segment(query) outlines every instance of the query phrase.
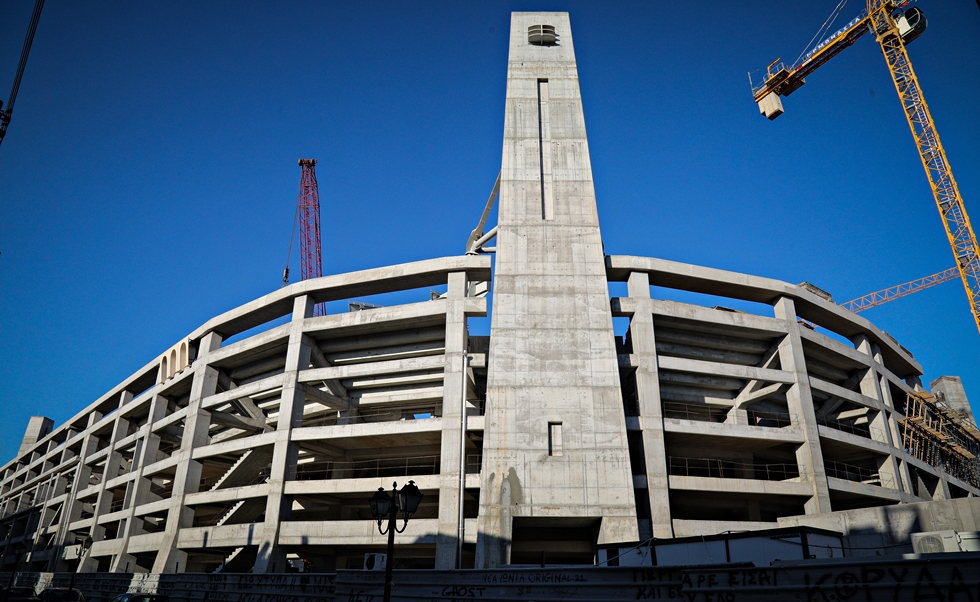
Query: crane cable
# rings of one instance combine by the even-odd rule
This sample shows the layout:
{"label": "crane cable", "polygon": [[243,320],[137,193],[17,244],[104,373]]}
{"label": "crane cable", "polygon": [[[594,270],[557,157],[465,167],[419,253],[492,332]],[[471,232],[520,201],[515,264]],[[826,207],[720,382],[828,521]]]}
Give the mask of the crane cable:
{"label": "crane cable", "polygon": [[298,222],[299,210],[299,204],[297,203],[296,211],[294,215],[294,222],[292,228],[289,246],[285,268],[283,273],[282,286],[284,287],[288,284],[289,270],[289,264],[291,260],[291,254]]}
{"label": "crane cable", "polygon": [[847,2],[847,0],[841,0],[831,14],[817,32],[811,39],[795,61],[793,63],[793,67],[797,66],[802,58],[813,43],[816,40],[828,31],[832,27],[833,23],[840,14]]}
{"label": "crane cable", "polygon": [[[20,58],[6,110],[0,112],[0,143],[5,135],[19,89],[20,84],[26,65],[27,60],[43,6],[45,0],[36,0],[34,9],[31,20],[22,50]],[[0,108],[2,108],[2,103],[0,103]]]}

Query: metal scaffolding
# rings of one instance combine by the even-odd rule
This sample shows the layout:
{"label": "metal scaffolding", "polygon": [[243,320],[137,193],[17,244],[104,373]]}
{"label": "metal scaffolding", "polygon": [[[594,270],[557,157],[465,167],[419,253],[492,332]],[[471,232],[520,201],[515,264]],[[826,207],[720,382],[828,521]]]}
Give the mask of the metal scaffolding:
{"label": "metal scaffolding", "polygon": [[904,448],[912,456],[974,487],[980,486],[980,434],[977,427],[959,416],[957,412],[926,391],[907,394],[905,417],[901,421]]}

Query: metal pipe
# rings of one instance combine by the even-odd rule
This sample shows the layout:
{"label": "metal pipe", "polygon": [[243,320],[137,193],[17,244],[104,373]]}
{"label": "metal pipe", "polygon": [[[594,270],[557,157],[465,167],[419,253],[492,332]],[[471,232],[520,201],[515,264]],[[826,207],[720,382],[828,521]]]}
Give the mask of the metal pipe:
{"label": "metal pipe", "polygon": [[474,242],[471,248],[474,252],[479,251],[483,244],[487,243],[495,237],[497,236],[498,226],[494,226],[485,234]]}
{"label": "metal pipe", "polygon": [[502,172],[498,172],[497,178],[480,220],[476,228],[471,233],[467,241],[466,250],[466,254],[473,254],[477,252],[479,245],[474,241],[483,236],[483,228],[490,213],[493,203],[499,192],[500,182]]}

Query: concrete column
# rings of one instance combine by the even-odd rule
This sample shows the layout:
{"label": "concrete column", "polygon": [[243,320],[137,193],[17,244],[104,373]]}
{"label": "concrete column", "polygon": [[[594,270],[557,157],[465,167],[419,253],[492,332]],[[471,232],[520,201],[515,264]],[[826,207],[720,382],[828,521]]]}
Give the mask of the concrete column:
{"label": "concrete column", "polygon": [[631,316],[629,329],[632,351],[637,363],[635,377],[645,462],[652,528],[652,536],[658,538],[669,538],[674,536],[669,503],[669,483],[660,392],[652,303],[650,299],[650,286],[648,273],[632,272],[628,280],[628,294],[635,306],[635,314]]}
{"label": "concrete column", "polygon": [[201,408],[203,398],[214,394],[217,386],[218,371],[208,366],[208,354],[220,347],[222,336],[212,332],[203,336],[199,344],[198,359],[192,367],[194,371],[181,445],[173,454],[177,461],[170,507],[166,524],[164,542],[155,560],[152,573],[172,573],[187,569],[186,554],[176,547],[180,528],[192,527],[194,511],[185,506],[185,494],[197,492],[200,481],[201,462],[191,460],[193,449],[208,444],[208,430],[210,423],[210,413]]}
{"label": "concrete column", "polygon": [[118,473],[120,455],[110,449],[106,457],[102,475],[102,479],[99,485],[99,491],[96,501],[93,505],[93,526],[91,530],[91,535],[94,542],[104,540],[105,527],[99,524],[99,519],[101,515],[108,513],[111,502],[106,490],[105,484],[108,479],[110,474],[114,475]]}
{"label": "concrete column", "polygon": [[291,500],[284,495],[285,483],[294,477],[299,448],[291,440],[292,429],[301,426],[305,400],[305,394],[298,380],[298,371],[308,369],[310,365],[311,346],[310,339],[303,334],[304,320],[313,316],[314,302],[311,297],[305,295],[296,298],[294,302],[277,428],[269,480],[265,522],[261,530],[258,553],[252,573],[285,572],[286,554],[278,547],[278,537],[280,522],[288,519],[291,508]]}
{"label": "concrete column", "polygon": [[444,379],[444,393],[442,411],[442,427],[439,497],[439,514],[435,566],[437,570],[455,569],[459,528],[459,505],[461,457],[460,444],[464,434],[461,428],[461,416],[465,411],[465,400],[463,394],[464,378],[469,378],[463,372],[463,358],[467,348],[467,331],[465,311],[465,300],[468,282],[465,272],[448,274],[445,350],[446,363]]}
{"label": "concrete column", "polygon": [[[85,460],[95,450],[97,442],[90,432],[86,432],[83,436],[71,491],[62,511],[61,522],[56,540],[56,545],[62,548],[66,545],[71,545],[75,542],[69,538],[69,525],[80,518],[81,510],[81,504],[78,500],[78,495],[81,490],[86,489],[91,475],[91,468],[85,464]],[[50,564],[50,568],[56,571],[62,568],[67,571],[70,566],[59,566],[62,554],[60,552],[53,555]],[[89,426],[94,423],[90,419]]]}
{"label": "concrete column", "polygon": [[860,385],[862,395],[875,399],[878,403],[877,414],[869,424],[872,438],[887,444],[892,451],[887,458],[880,463],[879,472],[883,486],[905,492],[911,493],[910,482],[906,467],[899,460],[895,453],[901,448],[901,440],[893,412],[890,393],[887,386],[882,386],[882,377],[876,368],[882,361],[880,350],[863,334],[857,336],[853,341],[857,350],[869,356],[872,364],[862,378]]}
{"label": "concrete column", "polygon": [[[104,466],[97,500],[94,506],[94,512],[92,535],[93,541],[100,541],[104,539],[105,527],[98,524],[100,516],[110,512],[111,500],[112,496],[107,491],[107,482],[118,476],[122,458],[120,452],[115,449],[115,444],[126,436],[129,426],[129,421],[122,417],[121,413],[117,410],[109,438],[109,449]],[[119,407],[132,398],[131,393],[124,391],[120,397]]]}
{"label": "concrete column", "polygon": [[883,438],[876,438],[900,449],[902,442],[901,432],[895,414],[895,406],[883,374],[877,370],[874,366],[883,366],[883,359],[879,348],[864,335],[859,335],[853,339],[856,350],[869,356],[872,366],[871,374],[866,376],[861,385],[862,394],[880,401],[884,411],[876,424],[883,432]]}
{"label": "concrete column", "polygon": [[127,510],[123,533],[119,534],[122,541],[119,547],[119,552],[114,559],[110,572],[126,572],[128,564],[130,569],[135,569],[136,563],[135,557],[127,553],[130,538],[143,533],[143,521],[135,517],[136,508],[148,499],[150,484],[150,480],[143,476],[146,466],[155,463],[160,438],[151,432],[154,423],[166,416],[167,400],[159,396],[154,396],[150,403],[149,413],[146,424],[141,428],[140,441],[133,459],[133,466],[136,476],[130,483],[127,491],[125,505]]}
{"label": "concrete column", "polygon": [[884,406],[887,408],[887,423],[894,447],[892,454],[898,466],[898,473],[902,483],[902,488],[906,493],[913,494],[912,480],[907,464],[904,460],[904,440],[901,433],[895,409],[895,405],[886,376],[879,374],[878,384]]}
{"label": "concrete column", "polygon": [[[511,561],[512,518],[519,517],[529,525],[598,524],[598,543],[637,541],[638,531],[622,396],[600,229],[570,22],[567,13],[512,13],[498,220],[497,247],[487,385],[487,395],[476,563],[477,568],[492,568]],[[528,40],[528,27],[552,25],[561,43],[540,46]],[[552,433],[560,433],[560,448],[551,449]]]}
{"label": "concrete column", "polygon": [[822,453],[819,441],[819,434],[801,339],[793,300],[782,296],[774,305],[775,318],[787,321],[788,333],[780,343],[778,351],[782,370],[792,372],[795,382],[786,392],[789,413],[796,416],[799,421],[797,425],[804,437],[804,442],[796,451],[797,460],[801,473],[801,478],[813,486],[813,495],[805,505],[806,515],[832,511]]}

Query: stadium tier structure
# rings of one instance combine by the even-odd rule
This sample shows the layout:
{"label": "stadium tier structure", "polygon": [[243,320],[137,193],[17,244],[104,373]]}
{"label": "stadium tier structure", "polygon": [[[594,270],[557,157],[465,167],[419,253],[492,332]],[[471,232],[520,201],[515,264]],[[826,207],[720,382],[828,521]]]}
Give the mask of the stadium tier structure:
{"label": "stadium tier structure", "polygon": [[[604,256],[569,20],[566,13],[515,13],[512,17],[497,228],[494,266],[482,240],[467,254],[300,281],[211,319],[56,429],[47,418],[34,418],[18,456],[0,469],[0,532],[5,570],[73,570],[136,572],[281,572],[303,560],[316,572],[361,566],[366,553],[384,552],[385,537],[379,534],[366,502],[377,489],[413,480],[425,495],[420,508],[395,541],[399,566],[454,568],[461,536],[462,566],[488,567],[526,563],[593,563],[597,545],[775,527],[793,517],[977,495],[975,428],[923,390],[920,366],[905,348],[869,321],[836,305],[819,288],[648,257]],[[335,306],[384,293],[400,293],[399,304],[314,316],[315,303]],[[738,300],[745,311],[660,299],[668,289]],[[471,336],[470,320],[486,316],[492,300],[490,336]],[[614,318],[629,321],[623,337],[614,334]],[[79,561],[80,543],[87,535],[94,542]],[[610,296],[611,284],[627,296]]]}

